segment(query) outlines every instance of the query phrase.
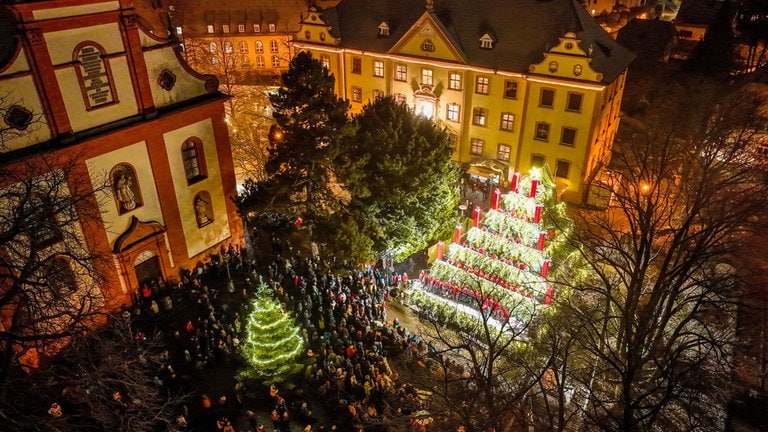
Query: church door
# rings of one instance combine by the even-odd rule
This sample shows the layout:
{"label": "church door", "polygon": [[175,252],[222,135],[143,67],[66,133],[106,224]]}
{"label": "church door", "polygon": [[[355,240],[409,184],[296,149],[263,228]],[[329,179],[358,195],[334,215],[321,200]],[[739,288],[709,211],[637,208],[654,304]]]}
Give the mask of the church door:
{"label": "church door", "polygon": [[151,285],[159,279],[163,277],[158,256],[155,255],[137,264],[134,267],[139,287],[143,286],[144,284]]}

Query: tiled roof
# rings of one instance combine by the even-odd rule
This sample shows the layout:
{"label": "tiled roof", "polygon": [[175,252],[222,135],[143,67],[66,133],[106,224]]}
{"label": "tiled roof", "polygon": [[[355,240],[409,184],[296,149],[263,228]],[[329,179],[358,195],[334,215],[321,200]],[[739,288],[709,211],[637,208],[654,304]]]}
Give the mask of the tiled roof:
{"label": "tiled roof", "polygon": [[[597,71],[603,73],[605,82],[610,82],[628,66],[633,57],[632,53],[619,45],[601,28],[580,4],[573,0],[435,0],[433,14],[471,65],[515,72],[526,72],[531,64],[543,61],[543,52],[555,46],[566,32],[574,32],[582,41],[582,48],[586,51],[592,51],[592,66]],[[345,47],[378,52],[387,52],[426,11],[426,0],[342,0],[336,7],[325,10],[324,15],[334,27],[334,34],[341,37],[341,43]],[[486,32],[496,38],[492,49],[481,49],[479,39]],[[378,27],[384,20],[390,27],[390,37],[378,37]]]}

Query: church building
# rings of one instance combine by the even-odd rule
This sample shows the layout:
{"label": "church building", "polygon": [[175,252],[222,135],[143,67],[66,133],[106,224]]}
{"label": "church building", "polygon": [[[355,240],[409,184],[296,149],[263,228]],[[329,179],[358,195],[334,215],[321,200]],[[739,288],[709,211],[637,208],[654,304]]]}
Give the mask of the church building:
{"label": "church building", "polygon": [[115,310],[130,304],[141,286],[163,280],[178,280],[180,270],[193,268],[226,248],[243,245],[243,226],[233,202],[236,186],[224,108],[226,97],[219,92],[216,77],[195,73],[181,58],[178,41],[169,37],[164,11],[152,8],[158,2],[135,0],[14,1],[0,9],[0,203],[0,330],[10,331],[23,311],[12,302],[29,303],[23,293],[31,286],[46,286],[52,303],[59,295],[76,299],[89,286],[97,288],[88,301],[103,310]]}

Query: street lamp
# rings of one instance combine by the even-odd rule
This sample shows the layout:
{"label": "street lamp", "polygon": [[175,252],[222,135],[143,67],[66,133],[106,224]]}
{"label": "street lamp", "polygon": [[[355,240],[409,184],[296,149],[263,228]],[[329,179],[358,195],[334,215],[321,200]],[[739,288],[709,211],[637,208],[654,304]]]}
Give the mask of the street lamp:
{"label": "street lamp", "polygon": [[269,131],[269,140],[271,144],[279,143],[283,141],[284,137],[283,131],[282,131],[280,127],[275,124],[274,124],[270,126]]}

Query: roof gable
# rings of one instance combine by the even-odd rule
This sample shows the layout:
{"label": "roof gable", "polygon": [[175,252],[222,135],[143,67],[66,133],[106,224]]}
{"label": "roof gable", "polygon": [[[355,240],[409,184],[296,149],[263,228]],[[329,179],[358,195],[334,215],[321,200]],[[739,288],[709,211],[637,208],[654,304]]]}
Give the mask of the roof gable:
{"label": "roof gable", "polygon": [[417,57],[425,57],[458,62],[465,63],[466,61],[464,54],[456,47],[440,22],[435,19],[430,13],[424,13],[420,19],[415,23],[408,30],[389,51],[390,53],[411,55]]}
{"label": "roof gable", "polygon": [[[590,67],[603,74],[604,82],[610,82],[627,68],[633,57],[631,53],[619,45],[605,32],[576,0],[435,0],[426,4],[424,0],[343,0],[336,7],[324,12],[338,20],[333,28],[343,47],[371,52],[392,52],[404,55],[426,57],[410,38],[415,38],[415,28],[428,16],[435,23],[433,30],[441,35],[440,40],[455,51],[455,61],[485,68],[526,74],[531,64],[540,64],[551,47],[559,43],[559,38],[568,32],[576,34],[582,42],[583,49],[593,45],[594,51]],[[378,26],[385,21],[390,28],[390,37],[378,37]],[[481,47],[481,39],[486,33],[493,39],[491,48]],[[444,54],[446,61],[451,61],[448,55]],[[597,49],[598,44],[607,49]]]}
{"label": "roof gable", "polygon": [[592,69],[591,64],[591,55],[594,48],[590,47],[585,51],[581,46],[581,40],[573,33],[569,32],[560,38],[560,43],[544,54],[544,58],[541,62],[530,65],[529,72],[535,74],[556,77],[565,79],[594,82],[601,82],[603,79],[603,74]]}
{"label": "roof gable", "polygon": [[322,44],[331,45],[336,45],[340,42],[331,33],[331,26],[324,17],[316,8],[311,7],[306,14],[302,13],[298,31],[297,32],[297,38]]}

